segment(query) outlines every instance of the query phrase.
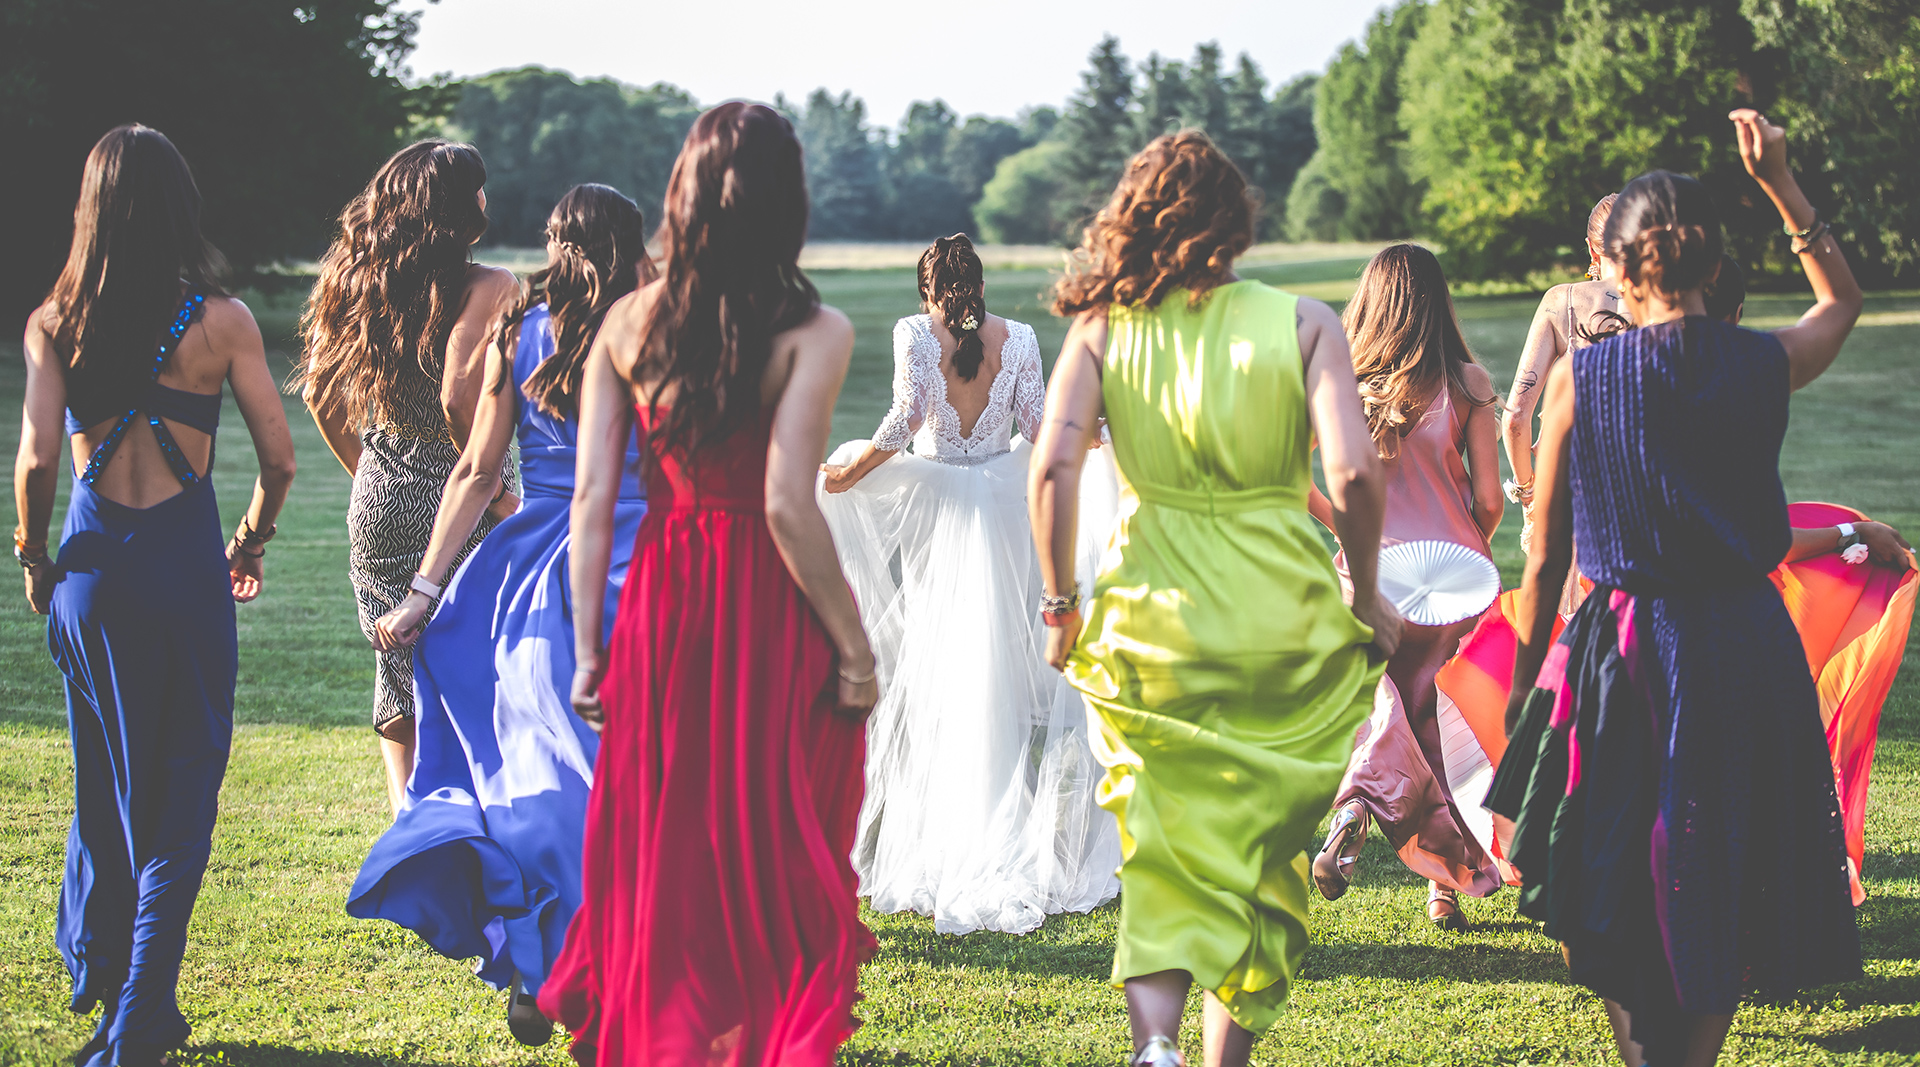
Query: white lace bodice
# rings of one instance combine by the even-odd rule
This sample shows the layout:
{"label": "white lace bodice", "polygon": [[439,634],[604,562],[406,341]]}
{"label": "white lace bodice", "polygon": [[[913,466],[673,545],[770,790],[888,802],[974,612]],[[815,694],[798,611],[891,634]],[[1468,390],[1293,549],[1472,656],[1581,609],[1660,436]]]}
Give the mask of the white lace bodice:
{"label": "white lace bodice", "polygon": [[941,368],[941,348],[927,313],[899,319],[894,330],[895,369],[892,405],[873,436],[874,448],[899,451],[911,440],[916,455],[950,464],[971,464],[1008,452],[1015,427],[1030,441],[1036,437],[1044,408],[1044,385],[1038,341],[1031,326],[1007,319],[1008,334],[1001,352],[1001,368],[989,386],[988,402],[969,435],[963,435],[959,416],[948,400],[945,377]]}

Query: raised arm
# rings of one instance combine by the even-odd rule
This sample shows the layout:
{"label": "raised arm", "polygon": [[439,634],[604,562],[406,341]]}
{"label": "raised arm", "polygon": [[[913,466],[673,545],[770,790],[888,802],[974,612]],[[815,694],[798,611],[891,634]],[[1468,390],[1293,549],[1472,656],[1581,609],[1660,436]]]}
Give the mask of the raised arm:
{"label": "raised arm", "polygon": [[842,466],[819,465],[825,475],[821,485],[827,493],[840,493],[852,488],[869,473],[904,448],[923,423],[927,405],[927,384],[916,369],[915,335],[907,319],[900,319],[894,327],[894,371],[891,405],[868,444],[853,463]]}
{"label": "raised arm", "polygon": [[1563,284],[1548,290],[1535,314],[1515,372],[1512,388],[1500,415],[1500,429],[1521,504],[1530,506],[1534,477],[1532,447],[1533,418],[1550,368],[1566,351],[1566,342],[1556,324],[1563,320],[1569,291]]}
{"label": "raised arm", "polygon": [[237,405],[246,424],[256,454],[258,473],[247,512],[227,547],[234,600],[244,602],[255,599],[263,588],[265,543],[271,537],[298,467],[280,391],[266,362],[260,331],[249,309],[237,299],[210,299],[203,322],[211,348],[229,357],[228,378]]}
{"label": "raised arm", "polygon": [[473,428],[476,409],[487,374],[489,344],[495,325],[518,292],[518,285],[510,271],[498,268],[470,267],[461,310],[448,337],[441,386],[441,405],[455,444],[464,447]]}
{"label": "raised arm", "polygon": [[1505,727],[1509,735],[1516,726],[1552,640],[1554,618],[1573,555],[1572,496],[1570,484],[1571,432],[1575,407],[1575,393],[1570,362],[1562,361],[1549,374],[1539,447],[1534,512],[1539,527],[1532,540],[1518,597],[1517,647]]}
{"label": "raised arm", "polygon": [[640,338],[643,295],[648,289],[625,295],[610,307],[584,365],[579,404],[579,430],[574,491],[570,514],[569,568],[576,664],[571,697],[572,707],[597,731],[605,718],[598,691],[606,668],[603,643],[605,599],[615,533],[615,512],[624,471],[627,443],[633,433],[632,390],[613,363],[614,350],[636,351]]}
{"label": "raised arm", "polygon": [[1787,165],[1785,131],[1751,108],[1731,111],[1742,162],[1776,206],[1788,233],[1797,235],[1792,244],[1815,295],[1815,302],[1793,326],[1774,331],[1789,359],[1791,389],[1797,390],[1814,381],[1832,364],[1859,315],[1863,303],[1862,294],[1840,248],[1805,197]]}
{"label": "raised arm", "polygon": [[[487,374],[476,406],[474,427],[447,481],[436,516],[430,540],[417,573],[444,591],[454,561],[491,505],[505,492],[502,477],[504,463],[517,423],[520,394],[513,381],[511,356],[497,354],[487,361]],[[398,606],[375,622],[373,644],[378,651],[389,651],[410,646],[418,637],[437,599],[411,588]]]}
{"label": "raised arm", "polygon": [[840,311],[823,305],[809,322],[776,338],[776,345],[791,345],[791,370],[776,406],[767,458],[765,493],[767,525],[789,572],[828,631],[838,653],[837,708],[842,715],[864,719],[878,699],[874,657],[850,589],[841,570],[831,533],[815,497],[815,474],[830,431],[832,411],[847,370],[853,342],[853,327]]}
{"label": "raised arm", "polygon": [[[1043,414],[1029,468],[1028,507],[1044,593],[1047,597],[1071,597],[1076,591],[1075,567],[1080,476],[1103,410],[1101,371],[1108,335],[1107,316],[1101,311],[1083,312],[1070,328],[1046,391]],[[1081,615],[1076,605],[1071,611],[1047,613],[1048,635],[1046,658],[1053,667],[1061,670],[1081,631]]]}
{"label": "raised arm", "polygon": [[1493,398],[1493,404],[1470,402],[1466,420],[1466,454],[1473,501],[1472,513],[1475,523],[1490,542],[1504,515],[1505,500],[1501,485],[1497,438],[1498,430],[1498,397],[1493,388],[1491,375],[1479,364],[1469,364],[1464,368],[1470,401]]}
{"label": "raised arm", "polygon": [[1374,643],[1390,656],[1397,647],[1403,623],[1398,611],[1377,592],[1377,563],[1385,506],[1385,483],[1375,443],[1369,432],[1353,373],[1350,350],[1340,320],[1325,303],[1300,298],[1297,313],[1299,343],[1303,358],[1307,408],[1320,449],[1334,529],[1344,550],[1354,591],[1353,614],[1374,631]]}
{"label": "raised arm", "polygon": [[14,486],[18,519],[15,535],[16,550],[35,563],[25,568],[25,590],[32,611],[47,615],[55,579],[54,563],[48,555],[49,527],[67,438],[63,428],[66,401],[64,369],[44,324],[45,308],[35,310],[27,321],[24,342],[27,381],[23,403],[22,427],[14,475]]}

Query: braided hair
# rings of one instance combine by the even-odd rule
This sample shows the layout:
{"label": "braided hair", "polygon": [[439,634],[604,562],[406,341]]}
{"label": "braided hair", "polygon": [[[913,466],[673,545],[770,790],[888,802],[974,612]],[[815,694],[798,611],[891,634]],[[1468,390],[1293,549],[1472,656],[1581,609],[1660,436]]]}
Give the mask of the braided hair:
{"label": "braided hair", "polygon": [[973,381],[984,359],[984,345],[978,334],[986,315],[982,264],[969,238],[962,232],[949,237],[937,239],[923,254],[918,265],[919,292],[923,303],[930,311],[937,308],[944,325],[959,342],[951,362],[961,381]]}

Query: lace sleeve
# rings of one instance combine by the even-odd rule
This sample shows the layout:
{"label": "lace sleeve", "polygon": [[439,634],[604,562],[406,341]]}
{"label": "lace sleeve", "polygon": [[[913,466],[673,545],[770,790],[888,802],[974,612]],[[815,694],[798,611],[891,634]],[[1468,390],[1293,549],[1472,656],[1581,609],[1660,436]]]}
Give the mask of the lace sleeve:
{"label": "lace sleeve", "polygon": [[915,352],[915,336],[910,319],[904,318],[897,322],[894,331],[894,347],[895,367],[892,405],[873,435],[872,442],[874,448],[884,451],[898,451],[903,449],[922,424],[926,414],[927,394],[922,377],[917,371]]}
{"label": "lace sleeve", "polygon": [[1036,441],[1044,414],[1045,390],[1037,338],[1031,327],[1020,323],[1021,337],[1020,361],[1015,387],[1013,414],[1021,435],[1030,442]]}

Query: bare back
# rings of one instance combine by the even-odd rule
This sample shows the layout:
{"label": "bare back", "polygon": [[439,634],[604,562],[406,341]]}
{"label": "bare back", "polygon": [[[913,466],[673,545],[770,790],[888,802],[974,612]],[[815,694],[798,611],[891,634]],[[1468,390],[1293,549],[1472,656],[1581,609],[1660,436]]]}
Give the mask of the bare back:
{"label": "bare back", "polygon": [[962,438],[970,438],[988,405],[993,383],[1002,369],[1004,347],[1009,335],[1007,321],[1000,316],[988,314],[978,333],[984,349],[984,357],[971,381],[961,379],[952,361],[959,343],[946,327],[936,309],[928,313],[934,337],[940,344],[940,369],[946,383],[946,398],[958,419]]}

